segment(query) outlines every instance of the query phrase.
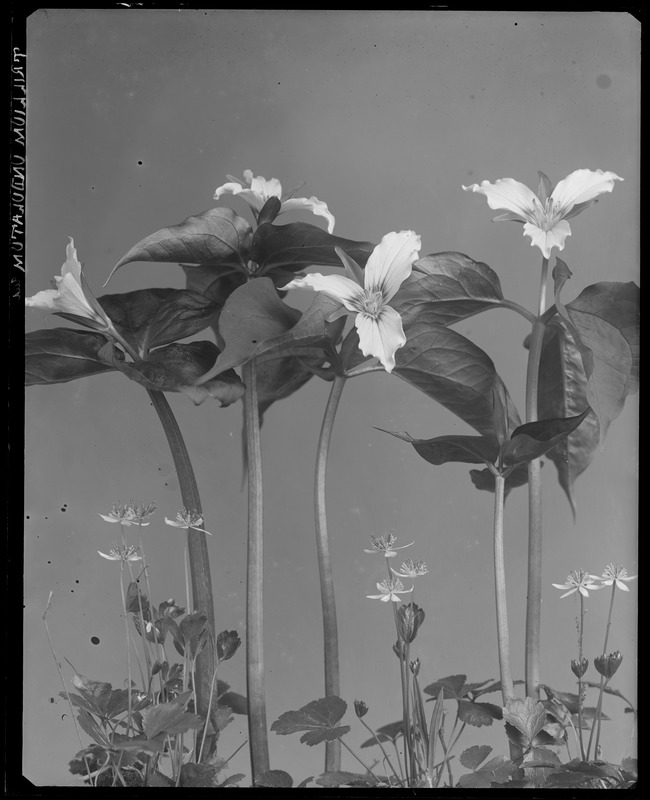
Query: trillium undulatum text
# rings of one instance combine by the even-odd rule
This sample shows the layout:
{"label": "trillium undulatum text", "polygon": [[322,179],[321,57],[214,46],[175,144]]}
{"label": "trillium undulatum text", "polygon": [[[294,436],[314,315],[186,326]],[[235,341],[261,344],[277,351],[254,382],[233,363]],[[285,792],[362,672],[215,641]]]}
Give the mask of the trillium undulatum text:
{"label": "trillium undulatum text", "polygon": [[524,223],[523,235],[531,237],[531,246],[539,247],[544,257],[548,259],[553,247],[563,250],[566,237],[571,235],[571,228],[566,220],[577,215],[594,203],[599,194],[612,191],[615,181],[624,179],[612,172],[595,171],[581,169],[573,172],[561,181],[551,191],[551,184],[548,178],[540,172],[540,182],[537,196],[528,186],[511,178],[504,178],[492,183],[486,180],[480,183],[461,187],[466,191],[476,192],[484,195],[490,208],[505,211],[502,215],[495,217],[493,221],[515,221]]}
{"label": "trillium undulatum text", "polygon": [[364,355],[377,357],[388,373],[395,367],[395,352],[406,343],[400,314],[388,304],[411,273],[413,262],[417,259],[421,243],[419,235],[412,231],[387,233],[373,250],[363,271],[341,248],[335,248],[345,267],[348,276],[313,274],[292,281],[282,289],[300,288],[320,291],[343,304],[344,308],[330,315],[330,321],[346,314],[355,313],[355,324],[359,337],[360,349]]}
{"label": "trillium undulatum text", "polygon": [[330,213],[326,204],[313,196],[309,198],[294,198],[293,195],[300,187],[293,190],[283,196],[281,182],[275,178],[267,180],[262,176],[254,177],[251,170],[244,170],[244,181],[228,174],[229,181],[216,189],[214,199],[218,199],[225,194],[230,194],[239,196],[248,204],[257,220],[259,213],[270,197],[277,197],[281,202],[280,214],[291,210],[306,210],[323,217],[327,220],[328,232],[332,233],[335,222],[334,216]]}

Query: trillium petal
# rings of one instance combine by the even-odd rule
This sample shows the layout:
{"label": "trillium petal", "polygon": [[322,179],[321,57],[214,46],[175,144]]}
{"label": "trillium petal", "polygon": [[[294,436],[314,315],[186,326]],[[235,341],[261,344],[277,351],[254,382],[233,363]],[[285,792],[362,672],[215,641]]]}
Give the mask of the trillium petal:
{"label": "trillium petal", "polygon": [[365,269],[364,278],[364,284],[367,291],[374,291],[381,290],[385,301],[389,301],[395,294],[406,279],[411,273],[413,262],[417,259],[421,245],[421,238],[413,231],[402,231],[386,234],[375,248],[368,259]]}
{"label": "trillium petal", "polygon": [[620,580],[616,580],[616,584],[618,588],[624,591],[628,592],[631,590]]}
{"label": "trillium petal", "polygon": [[228,182],[217,188],[213,197],[213,199],[219,199],[222,195],[227,194],[231,194],[235,195],[240,194],[243,190],[250,191],[250,189],[246,190],[246,188],[239,182],[231,181],[233,182]]}
{"label": "trillium petal", "polygon": [[624,180],[613,172],[604,172],[600,169],[595,171],[581,169],[573,172],[558,183],[552,193],[551,198],[557,205],[557,211],[563,216],[569,212],[574,205],[588,202],[603,193],[612,191],[616,180]]}
{"label": "trillium petal", "polygon": [[489,207],[493,209],[503,209],[519,215],[523,221],[530,221],[534,219],[535,203],[539,203],[538,199],[532,190],[524,184],[511,178],[504,178],[498,180],[493,184],[486,180],[479,184],[473,184],[469,186],[462,186],[463,190],[482,194],[486,197]]}
{"label": "trillium petal", "polygon": [[322,292],[328,296],[343,303],[351,311],[358,311],[358,305],[354,305],[354,301],[361,302],[364,296],[363,290],[353,281],[345,276],[333,275],[326,276],[319,273],[313,273],[302,278],[294,279],[281,289],[285,290],[293,288],[304,289],[311,289]]}
{"label": "trillium petal", "polygon": [[106,554],[100,551],[97,551],[99,555],[103,557],[108,560],[119,560],[119,556]]}
{"label": "trillium petal", "polygon": [[365,356],[373,355],[379,359],[386,371],[390,373],[395,367],[395,352],[407,342],[404,334],[400,314],[389,306],[385,306],[380,312],[380,316],[376,319],[363,312],[358,313],[355,322],[359,336],[359,347]]}
{"label": "trillium petal", "polygon": [[335,218],[329,211],[327,205],[314,196],[308,198],[293,198],[282,201],[281,212],[296,210],[306,210],[310,211],[315,215],[323,217],[327,220],[327,231],[332,234],[335,223]]}
{"label": "trillium petal", "polygon": [[552,229],[548,231],[543,230],[536,225],[528,222],[524,226],[523,235],[531,237],[531,246],[538,246],[546,259],[550,258],[551,248],[556,247],[560,250],[564,250],[564,243],[567,236],[571,235],[571,229],[569,223],[564,220],[557,221]]}
{"label": "trillium petal", "polygon": [[[274,178],[267,180],[262,176],[257,176],[249,181],[250,188],[263,199],[263,202],[274,196],[281,200],[282,188],[281,184],[278,179]],[[244,174],[247,179],[250,171],[246,171]]]}

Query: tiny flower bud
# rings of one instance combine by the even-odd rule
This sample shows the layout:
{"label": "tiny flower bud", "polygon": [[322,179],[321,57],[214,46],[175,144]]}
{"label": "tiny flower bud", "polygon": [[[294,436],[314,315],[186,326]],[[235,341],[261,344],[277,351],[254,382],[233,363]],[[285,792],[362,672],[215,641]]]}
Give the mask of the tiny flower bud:
{"label": "tiny flower bud", "polygon": [[414,675],[416,677],[418,676],[420,669],[420,660],[421,659],[417,658],[415,660],[410,662],[409,666],[411,671]]}
{"label": "tiny flower bud", "polygon": [[367,704],[363,701],[355,700],[354,705],[355,712],[358,718],[361,718],[367,714],[368,708]]}
{"label": "tiny flower bud", "polygon": [[588,659],[583,657],[579,662],[577,659],[571,660],[571,669],[576,677],[581,678],[585,673],[588,667],[589,663]]}
{"label": "tiny flower bud", "polygon": [[610,679],[617,671],[622,661],[622,655],[619,650],[607,655],[602,655],[594,658],[594,666],[599,673],[607,679]]}
{"label": "tiny flower bud", "polygon": [[397,657],[401,660],[404,656],[405,652],[405,645],[398,640],[393,646],[393,651]]}
{"label": "tiny flower bud", "polygon": [[397,626],[400,639],[404,642],[410,644],[416,637],[418,630],[425,618],[425,612],[419,607],[415,603],[407,605],[402,605],[397,612]]}
{"label": "tiny flower bud", "polygon": [[241,644],[241,640],[237,632],[233,630],[234,631],[223,631],[217,635],[217,656],[219,661],[224,661],[230,659],[235,653]]}

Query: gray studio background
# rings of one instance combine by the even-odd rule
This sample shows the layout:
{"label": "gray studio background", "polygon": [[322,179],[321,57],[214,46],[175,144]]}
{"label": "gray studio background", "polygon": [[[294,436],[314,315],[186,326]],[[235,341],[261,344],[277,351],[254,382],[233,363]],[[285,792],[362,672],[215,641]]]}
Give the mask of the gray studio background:
{"label": "gray studio background", "polygon": [[[556,182],[577,168],[612,170],[626,180],[574,221],[562,256],[574,274],[563,299],[600,280],[639,281],[639,24],[626,13],[405,12],[136,10],[39,10],[28,19],[28,184],[27,295],[48,287],[64,261],[67,236],[73,236],[89,282],[97,294],[116,261],[144,235],[212,207],[215,188],[246,169],[318,198],[329,204],[339,236],[375,241],[391,230],[412,229],[422,235],[422,254],[457,249],[495,268],[508,298],[535,309],[541,258],[516,225],[495,224],[484,197],[463,192],[460,185],[510,176],[536,188],[538,168]],[[74,675],[64,656],[84,675],[122,685],[126,663],[118,586],[119,567],[98,557],[118,532],[99,518],[116,501],[156,502],[160,511],[143,534],[155,600],[184,597],[183,537],[163,522],[181,506],[178,485],[162,428],[141,387],[116,373],[26,391],[26,445],[24,774],[40,786],[73,783],[66,764],[80,750],[41,620],[50,590],[55,592],[49,622],[66,681]],[[402,716],[391,612],[385,604],[364,598],[384,576],[383,559],[363,554],[370,537],[396,529],[402,543],[416,541],[404,556],[426,560],[430,572],[417,586],[427,617],[416,643],[423,685],[450,674],[465,673],[473,681],[498,677],[491,542],[492,496],[474,489],[464,465],[429,466],[408,446],[373,429],[377,426],[422,437],[471,432],[464,423],[394,376],[376,373],[348,382],[341,403],[329,455],[328,510],[340,629],[343,698],[369,703],[368,723],[376,727]],[[322,696],[320,604],[312,510],[313,461],[328,386],[316,377],[302,390],[268,410],[262,434],[265,486],[265,611],[268,720]],[[574,691],[576,595],[562,600],[551,586],[579,567],[599,574],[610,560],[637,574],[637,397],[630,397],[588,472],[576,482],[577,524],[549,461],[543,471],[545,531],[542,680],[563,691]],[[168,395],[193,459],[205,510],[219,629],[244,631],[246,495],[241,489],[241,404],[222,410],[209,401],[197,408],[183,395]],[[519,408],[523,412],[527,323],[518,316],[499,309],[455,327],[490,353]],[[518,488],[506,506],[506,553],[514,676],[522,678],[526,577],[527,495]],[[609,646],[625,654],[613,686],[636,698],[636,581],[629,595],[618,594]],[[297,781],[323,771],[323,751],[270,732],[271,766],[289,771]],[[106,291],[119,292],[154,286],[184,287],[184,275],[175,265],[131,264],[117,273]],[[605,697],[604,755],[614,762],[633,752],[631,717],[617,698]],[[601,591],[587,600],[585,652],[592,659],[602,646],[609,594]],[[237,691],[245,692],[244,648],[219,674]],[[503,731],[467,729],[463,746],[486,742],[506,753]],[[243,717],[224,732],[219,754],[227,757],[247,736]],[[27,330],[68,323],[30,310]],[[250,772],[246,748],[232,762],[232,771]],[[368,737],[350,712],[352,745]],[[324,225],[321,219],[304,213],[281,217]],[[223,202],[247,217],[245,204],[230,197]],[[302,309],[310,298],[293,293],[287,300]],[[343,767],[354,770],[355,761],[343,754]]]}

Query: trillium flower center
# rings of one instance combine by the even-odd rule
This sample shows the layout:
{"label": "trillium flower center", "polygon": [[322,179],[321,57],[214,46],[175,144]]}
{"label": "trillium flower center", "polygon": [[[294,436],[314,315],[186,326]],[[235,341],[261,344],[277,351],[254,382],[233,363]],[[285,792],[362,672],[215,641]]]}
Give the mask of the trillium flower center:
{"label": "trillium flower center", "polygon": [[551,231],[563,217],[560,207],[560,203],[549,196],[543,206],[539,198],[534,198],[533,202],[534,204],[533,223],[542,230],[546,232]]}
{"label": "trillium flower center", "polygon": [[355,305],[358,305],[358,310],[374,320],[378,319],[386,303],[382,290],[365,290]]}

